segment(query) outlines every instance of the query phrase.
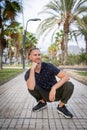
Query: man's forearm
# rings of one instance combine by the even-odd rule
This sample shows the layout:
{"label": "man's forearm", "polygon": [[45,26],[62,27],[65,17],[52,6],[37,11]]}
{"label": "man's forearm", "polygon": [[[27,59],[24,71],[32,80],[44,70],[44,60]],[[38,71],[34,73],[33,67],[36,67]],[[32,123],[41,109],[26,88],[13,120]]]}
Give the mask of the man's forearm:
{"label": "man's forearm", "polygon": [[35,86],[35,74],[34,69],[31,68],[30,71],[29,79],[27,81],[27,85],[28,89],[33,90],[34,90]]}
{"label": "man's forearm", "polygon": [[67,75],[65,76],[58,81],[53,87],[53,88],[57,89],[61,87],[63,84],[69,80],[69,77]]}

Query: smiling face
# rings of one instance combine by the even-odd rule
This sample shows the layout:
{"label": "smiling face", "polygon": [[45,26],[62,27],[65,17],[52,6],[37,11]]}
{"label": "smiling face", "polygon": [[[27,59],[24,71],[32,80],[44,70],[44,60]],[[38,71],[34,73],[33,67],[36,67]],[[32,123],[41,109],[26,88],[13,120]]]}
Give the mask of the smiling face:
{"label": "smiling face", "polygon": [[39,49],[35,49],[31,51],[30,54],[29,58],[32,62],[41,63],[41,54]]}

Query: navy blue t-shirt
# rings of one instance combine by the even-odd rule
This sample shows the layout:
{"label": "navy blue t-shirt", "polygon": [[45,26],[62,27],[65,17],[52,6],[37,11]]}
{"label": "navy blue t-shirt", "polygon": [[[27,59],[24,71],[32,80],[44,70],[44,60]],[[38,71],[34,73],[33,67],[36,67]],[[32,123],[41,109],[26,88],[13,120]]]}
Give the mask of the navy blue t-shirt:
{"label": "navy blue t-shirt", "polygon": [[[57,83],[56,77],[55,77],[60,71],[58,68],[53,65],[54,64],[42,62],[41,65],[41,69],[40,73],[36,73],[35,71],[35,75],[36,85],[37,85],[45,89],[49,89],[56,83]],[[30,69],[26,72],[25,77],[26,82],[29,77],[29,75]]]}

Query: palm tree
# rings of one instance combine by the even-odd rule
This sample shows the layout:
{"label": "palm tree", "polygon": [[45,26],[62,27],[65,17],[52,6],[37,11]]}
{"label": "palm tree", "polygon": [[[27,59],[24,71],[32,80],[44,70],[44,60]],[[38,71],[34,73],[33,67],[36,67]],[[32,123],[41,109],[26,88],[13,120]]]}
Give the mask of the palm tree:
{"label": "palm tree", "polygon": [[9,37],[10,35],[10,38],[8,42],[9,45],[10,41],[12,42],[12,46],[11,45],[10,43],[10,47],[15,47],[14,48],[14,53],[15,61],[18,61],[15,63],[18,63],[19,55],[19,50],[21,46],[22,36],[23,28],[19,26],[21,25],[17,22],[13,22],[10,26],[9,25],[7,31],[6,29],[6,33]]}
{"label": "palm tree", "polygon": [[[19,54],[20,54],[22,58],[22,46],[21,41],[22,43],[22,37],[23,27],[20,27],[20,24],[16,22],[13,22],[8,28],[8,30],[6,30],[6,34],[11,37],[10,38],[8,41],[8,45],[9,43],[10,45],[9,48],[10,51],[11,49],[10,48],[14,46],[15,49],[13,50],[15,50],[14,53],[15,60],[18,62]],[[27,57],[30,47],[31,49],[31,47],[36,45],[38,40],[37,39],[34,35],[33,33],[26,32],[26,36],[25,49],[27,59],[28,59],[28,55]],[[9,53],[11,54],[12,51]],[[13,43],[11,44],[10,43]]]}
{"label": "palm tree", "polygon": [[87,1],[87,0],[77,0],[79,1],[73,0],[53,0],[51,1],[46,5],[44,9],[41,13],[45,13],[50,15],[48,17],[48,15],[46,16],[47,18],[43,20],[40,24],[38,28],[39,32],[39,36],[40,35],[44,34],[46,36],[53,28],[54,30],[54,26],[55,28],[57,24],[59,28],[61,25],[64,31],[64,36],[63,40],[64,44],[63,42],[64,46],[64,63],[62,64],[66,64],[67,58],[68,41],[68,37],[70,30],[70,28],[73,22],[73,25],[76,20],[77,22],[77,16],[79,16],[80,18],[81,14],[82,14],[87,11],[87,5],[86,7]]}
{"label": "palm tree", "polygon": [[82,16],[84,17],[80,19],[78,17],[77,23],[78,21],[78,27],[77,25],[78,29],[78,30],[73,31],[73,35],[74,34],[77,41],[78,43],[77,37],[78,39],[78,36],[84,37],[85,45],[85,49],[86,47],[85,52],[86,53],[82,54],[83,57],[81,58],[84,60],[83,56],[84,58],[85,56],[86,58],[85,59],[86,63],[85,61],[86,65],[87,65],[87,14],[86,16]]}
{"label": "palm tree", "polygon": [[6,44],[5,34],[5,30],[9,28],[8,27],[14,20],[15,22],[15,19],[18,13],[22,11],[22,8],[19,2],[16,0],[12,1],[14,0],[1,0],[0,3],[0,32],[1,30],[0,35],[0,69],[2,69],[2,56],[3,50]]}
{"label": "palm tree", "polygon": [[64,42],[64,31],[62,30],[59,31],[61,32],[57,32],[55,38],[55,43],[57,43],[57,44],[61,50],[61,64],[63,64],[64,58],[64,51],[65,47]]}
{"label": "palm tree", "polygon": [[86,54],[87,52],[87,15],[85,16],[83,16],[80,20],[78,17],[77,23],[78,21],[78,26],[77,24],[78,30],[75,30],[74,33],[76,37],[80,35],[84,37],[85,43],[86,48],[85,46],[86,50]]}
{"label": "palm tree", "polygon": [[33,35],[35,34],[27,32],[26,35],[25,50],[26,54],[25,53],[26,57],[26,59],[27,61],[29,56],[28,55],[30,49],[31,49],[34,45],[35,47],[38,42],[38,38],[37,40],[36,36]]}

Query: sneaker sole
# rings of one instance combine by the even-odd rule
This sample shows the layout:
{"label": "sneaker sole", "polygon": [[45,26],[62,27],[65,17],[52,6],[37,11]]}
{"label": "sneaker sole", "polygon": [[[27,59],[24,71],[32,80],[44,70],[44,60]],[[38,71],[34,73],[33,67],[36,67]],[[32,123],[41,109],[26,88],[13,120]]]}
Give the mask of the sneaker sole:
{"label": "sneaker sole", "polygon": [[58,110],[57,111],[58,113],[62,115],[66,118],[68,119],[73,118],[68,116],[67,116],[62,112]]}
{"label": "sneaker sole", "polygon": [[42,110],[47,108],[47,106],[45,106],[37,110],[32,111],[34,112],[38,112]]}

